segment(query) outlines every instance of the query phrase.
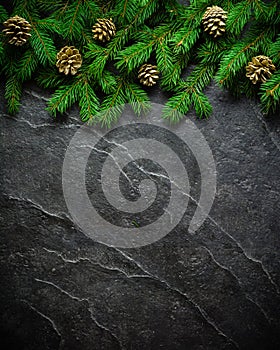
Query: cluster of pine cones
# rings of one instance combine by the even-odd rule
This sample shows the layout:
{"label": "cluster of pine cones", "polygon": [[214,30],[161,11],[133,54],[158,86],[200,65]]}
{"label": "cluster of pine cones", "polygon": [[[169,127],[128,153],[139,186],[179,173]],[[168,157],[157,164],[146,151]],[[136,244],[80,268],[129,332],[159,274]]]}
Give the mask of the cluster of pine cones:
{"label": "cluster of pine cones", "polygon": [[[4,27],[3,31],[7,38],[8,43],[17,46],[25,45],[31,36],[32,27],[27,20],[19,16],[14,16],[4,22]],[[202,24],[206,33],[216,38],[223,35],[226,29],[227,12],[217,6],[207,7],[202,19]],[[246,71],[246,76],[255,84],[259,82],[265,82],[273,73],[276,69],[273,63],[268,57],[260,55],[252,58],[252,61],[247,64]],[[82,64],[82,58],[79,50],[72,46],[65,46],[58,52],[56,65],[61,73],[75,75]],[[116,27],[111,18],[109,19],[98,19],[92,30],[94,39],[102,43],[109,42],[116,34]],[[155,85],[160,76],[156,66],[149,64],[143,64],[138,71],[138,78],[141,84],[145,86],[151,86]]]}

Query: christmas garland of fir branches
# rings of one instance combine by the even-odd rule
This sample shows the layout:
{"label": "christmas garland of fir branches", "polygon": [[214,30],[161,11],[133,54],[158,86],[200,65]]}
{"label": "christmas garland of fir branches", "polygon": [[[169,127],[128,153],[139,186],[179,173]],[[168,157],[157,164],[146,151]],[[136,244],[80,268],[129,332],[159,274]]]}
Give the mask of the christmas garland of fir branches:
{"label": "christmas garland of fir branches", "polygon": [[[267,1],[255,0],[212,0],[192,0],[187,7],[174,0],[14,0],[11,14],[0,4],[0,21],[3,25],[0,37],[0,61],[1,73],[5,78],[5,96],[9,113],[16,113],[19,109],[23,83],[34,77],[41,87],[55,89],[46,109],[53,115],[66,112],[75,102],[79,103],[81,119],[85,121],[91,120],[109,126],[121,115],[122,107],[125,103],[130,103],[137,115],[148,109],[150,104],[148,94],[151,86],[157,83],[163,90],[171,92],[171,96],[163,110],[163,117],[176,122],[193,107],[199,117],[208,117],[213,109],[204,91],[213,78],[221,87],[229,89],[234,95],[244,94],[249,97],[259,97],[264,114],[275,113],[280,107],[280,2],[276,0]],[[182,75],[186,68],[196,66],[183,80]]]}

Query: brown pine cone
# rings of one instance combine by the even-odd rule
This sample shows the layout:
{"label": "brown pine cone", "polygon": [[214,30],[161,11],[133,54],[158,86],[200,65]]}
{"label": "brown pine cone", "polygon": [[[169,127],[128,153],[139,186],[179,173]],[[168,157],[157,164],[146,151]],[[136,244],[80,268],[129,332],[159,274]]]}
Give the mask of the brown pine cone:
{"label": "brown pine cone", "polygon": [[104,43],[104,42],[109,41],[115,36],[116,32],[116,27],[111,18],[109,19],[97,19],[97,23],[93,26],[92,31],[94,35],[94,39],[95,39]]}
{"label": "brown pine cone", "polygon": [[73,46],[67,47],[69,46],[65,46],[58,52],[56,65],[59,69],[60,74],[61,73],[63,72],[66,76],[70,73],[72,74],[70,75],[75,75],[77,72],[78,68],[80,68],[82,64],[82,59],[81,54],[80,54],[78,49],[77,49]]}
{"label": "brown pine cone", "polygon": [[207,7],[207,9],[203,16],[202,21],[204,27],[204,31],[211,35],[215,38],[224,34],[226,24],[225,24],[227,17],[227,12],[225,11],[220,7],[216,6],[211,6],[213,7]]}
{"label": "brown pine cone", "polygon": [[6,35],[8,37],[8,41],[9,43],[17,46],[21,46],[25,44],[31,35],[30,32],[32,28],[29,22],[23,18],[16,15],[16,16],[10,18],[6,21],[3,23],[5,28],[4,27],[3,31]]}
{"label": "brown pine cone", "polygon": [[156,84],[156,82],[159,78],[159,71],[157,70],[157,66],[154,66],[150,64],[143,64],[140,68],[138,72],[138,78],[140,81],[140,83],[146,86],[152,86]]}
{"label": "brown pine cone", "polygon": [[253,84],[256,84],[260,82],[264,83],[268,79],[270,78],[273,73],[276,69],[276,68],[272,61],[269,57],[261,55],[255,57],[253,57],[251,63],[250,61],[246,67],[246,77],[247,77],[251,80]]}

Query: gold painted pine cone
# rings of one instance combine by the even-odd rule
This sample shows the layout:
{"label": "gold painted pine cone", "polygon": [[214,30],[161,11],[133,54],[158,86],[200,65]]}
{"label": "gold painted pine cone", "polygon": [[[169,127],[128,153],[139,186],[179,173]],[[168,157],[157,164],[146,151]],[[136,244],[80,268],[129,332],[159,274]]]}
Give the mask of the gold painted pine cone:
{"label": "gold painted pine cone", "polygon": [[224,34],[226,24],[225,24],[227,17],[227,12],[225,11],[220,7],[216,6],[211,6],[213,7],[207,7],[207,9],[203,16],[202,21],[204,27],[204,31],[211,35],[215,38]]}
{"label": "gold painted pine cone", "polygon": [[70,73],[71,75],[75,75],[77,72],[78,68],[80,68],[82,64],[82,59],[81,54],[80,54],[78,49],[77,49],[73,46],[67,47],[69,46],[65,46],[58,52],[56,66],[59,68],[59,72],[64,74],[67,75]]}
{"label": "gold painted pine cone", "polygon": [[257,84],[259,82],[263,83],[267,81],[266,80],[270,78],[273,73],[276,69],[276,68],[272,61],[269,57],[261,55],[255,57],[253,57],[251,63],[250,61],[246,67],[246,77],[247,77],[251,80],[253,84]]}
{"label": "gold painted pine cone", "polygon": [[94,38],[95,39],[104,43],[109,41],[115,36],[116,32],[116,27],[112,20],[112,18],[108,19],[97,19],[97,23],[93,26],[92,30]]}
{"label": "gold painted pine cone", "polygon": [[138,72],[138,78],[140,81],[140,83],[146,86],[152,86],[156,84],[156,82],[159,78],[159,71],[157,70],[157,66],[154,66],[150,64],[143,64],[140,68]]}
{"label": "gold painted pine cone", "polygon": [[32,29],[32,28],[29,22],[23,18],[16,15],[16,16],[10,18],[6,21],[3,23],[5,28],[4,27],[3,31],[8,38],[8,42],[13,45],[20,46],[24,45],[27,41],[31,35],[30,33]]}

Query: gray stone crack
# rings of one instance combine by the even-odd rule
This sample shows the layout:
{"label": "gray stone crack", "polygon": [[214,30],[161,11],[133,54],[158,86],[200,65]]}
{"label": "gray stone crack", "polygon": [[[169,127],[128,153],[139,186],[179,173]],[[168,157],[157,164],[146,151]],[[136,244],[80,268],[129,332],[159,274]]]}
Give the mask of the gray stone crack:
{"label": "gray stone crack", "polygon": [[240,287],[245,297],[248,301],[256,306],[261,312],[264,316],[269,325],[270,323],[271,325],[271,320],[270,318],[261,306],[249,296],[247,292],[243,290],[242,283],[236,275],[227,267],[218,262],[215,257],[211,250],[209,249],[205,246],[201,246],[202,248],[206,250],[209,255],[214,263],[220,268],[229,273],[235,279],[237,283]]}
{"label": "gray stone crack", "polygon": [[28,302],[27,300],[21,299],[21,301],[28,305],[31,309],[43,318],[47,320],[51,325],[56,334],[58,335],[60,339],[59,348],[60,349],[61,347],[62,335],[55,323],[52,319],[40,311],[35,307]]}
{"label": "gray stone crack", "polygon": [[43,249],[47,252],[51,254],[54,254],[66,263],[77,264],[85,261],[95,266],[98,266],[106,270],[114,272],[117,272],[124,275],[127,278],[150,278],[150,276],[149,275],[129,274],[125,271],[117,267],[110,267],[106,265],[104,265],[98,262],[93,260],[86,257],[79,257],[76,259],[69,259],[64,257],[63,254],[54,250],[51,250],[44,247]]}
{"label": "gray stone crack", "polygon": [[20,197],[12,195],[6,194],[8,193],[3,193],[4,197],[6,197],[11,200],[28,203],[30,206],[31,207],[40,211],[44,214],[51,217],[58,218],[56,219],[71,221],[72,224],[73,222],[67,214],[63,212],[59,212],[57,213],[51,212],[45,209],[39,204],[28,198]]}
{"label": "gray stone crack", "polygon": [[88,310],[90,314],[90,316],[94,323],[101,329],[102,329],[107,332],[111,334],[112,337],[116,340],[117,340],[119,346],[121,350],[125,349],[125,348],[120,340],[116,334],[112,332],[109,328],[100,323],[96,318],[93,313],[93,311],[91,307],[89,307]]}
{"label": "gray stone crack", "polygon": [[[258,264],[266,276],[269,281],[273,286],[277,294],[280,295],[279,287],[278,286],[274,281],[265,267],[261,260],[258,260],[248,255],[248,254],[244,249],[240,243],[229,233],[221,226],[209,215],[208,216],[209,220],[217,227],[236,244],[246,258],[250,261],[256,263],[254,264]],[[71,218],[65,213],[53,213],[46,210],[39,204],[34,202],[30,199],[23,198],[9,195],[7,194],[3,194],[10,199],[29,203],[32,207],[39,210],[45,214],[52,217],[55,217],[61,220],[65,220],[69,221],[73,224],[76,225],[75,224]],[[190,198],[193,199],[196,203],[198,202],[194,200],[196,199]]]}
{"label": "gray stone crack", "polygon": [[[219,225],[213,217],[208,214],[207,216],[212,223],[217,227],[228,237],[237,245],[247,259],[259,265],[268,279],[275,289],[277,294],[280,295],[279,287],[274,281],[265,267],[262,261],[254,258],[248,254],[242,246],[240,242],[239,242],[230,234],[223,228]],[[187,196],[190,199],[198,206],[203,210],[198,201],[188,193],[185,193],[176,182],[172,181],[165,175],[159,173],[155,173],[148,171],[141,167],[136,164],[137,168],[141,171],[151,179],[151,176],[157,177],[161,177],[170,181],[182,194]],[[108,142],[118,147],[124,148],[129,156],[133,162],[134,159],[127,148],[121,144],[111,141],[107,139],[101,135],[96,132],[99,136],[104,138]],[[105,152],[105,153],[109,155],[111,153]],[[122,169],[119,170],[123,173]],[[96,151],[100,151],[97,148]],[[120,167],[116,162],[117,166]],[[279,148],[280,151],[280,145]]]}
{"label": "gray stone crack", "polygon": [[264,117],[259,110],[260,109],[257,109],[255,105],[249,102],[250,104],[250,106],[254,111],[257,118],[263,125],[271,140],[278,150],[280,151],[280,145],[278,141],[276,139],[273,134],[269,129],[269,128],[268,124],[264,118]]}
{"label": "gray stone crack", "polygon": [[262,261],[260,260],[258,260],[249,255],[238,241],[222,227],[210,216],[209,215],[209,219],[227,236],[237,245],[247,259],[256,264],[259,265],[262,270],[266,276],[271,285],[273,286],[277,294],[280,295],[279,287],[278,286],[274,281],[265,267]]}
{"label": "gray stone crack", "polygon": [[212,320],[204,309],[202,308],[188,296],[188,295],[177,288],[173,286],[172,286],[166,281],[157,276],[152,274],[148,271],[138,262],[125,253],[120,249],[116,248],[117,252],[118,251],[125,257],[130,261],[132,262],[146,274],[150,276],[151,278],[152,279],[166,286],[169,290],[174,292],[178,294],[189,302],[195,310],[199,311],[198,312],[204,320],[208,324],[216,331],[219,336],[221,336],[229,341],[238,349],[240,348],[238,343],[235,341],[230,337],[223,332],[217,325],[214,320]]}
{"label": "gray stone crack", "polygon": [[[189,298],[187,294],[181,291],[177,288],[172,286],[166,281],[152,274],[148,271],[141,265],[132,258],[126,254],[120,249],[116,248],[117,251],[128,260],[132,262],[141,270],[145,273],[142,275],[129,275],[125,272],[117,268],[109,269],[117,271],[122,273],[128,278],[148,278],[161,283],[165,285],[169,290],[175,292],[188,301],[199,313],[202,317],[209,325],[213,327],[218,334],[228,340],[238,348],[240,346],[232,339],[223,332],[208,315],[205,310],[202,309],[199,305]],[[77,263],[81,261],[88,261],[103,268],[108,269],[108,267],[98,263],[93,262],[87,258],[80,258],[73,260],[64,258],[62,254],[56,251],[45,248],[44,249],[46,252],[55,254],[59,257],[65,262],[70,263]],[[86,301],[90,304],[89,298],[78,298],[73,296],[53,283],[48,281],[44,281],[37,279],[36,280],[53,286],[57,288],[62,292],[66,294],[73,299],[80,301]]]}
{"label": "gray stone crack", "polygon": [[34,278],[35,281],[44,284],[48,285],[58,290],[63,294],[67,296],[71,299],[80,302],[86,302],[88,306],[87,308],[91,318],[98,328],[109,333],[118,343],[121,350],[123,348],[122,344],[119,339],[110,329],[103,325],[94,317],[93,312],[91,309],[91,304],[89,298],[81,298],[73,295],[56,284],[50,281],[44,280],[38,278]]}
{"label": "gray stone crack", "polygon": [[36,93],[35,91],[31,90],[29,90],[25,89],[24,91],[26,94],[36,98],[37,99],[47,102],[49,101],[49,99]]}
{"label": "gray stone crack", "polygon": [[26,119],[22,118],[13,117],[6,115],[5,116],[14,121],[27,124],[30,128],[35,129],[44,128],[51,127],[49,128],[64,129],[76,129],[82,125],[78,124],[68,124],[50,123],[46,123],[36,124]]}

